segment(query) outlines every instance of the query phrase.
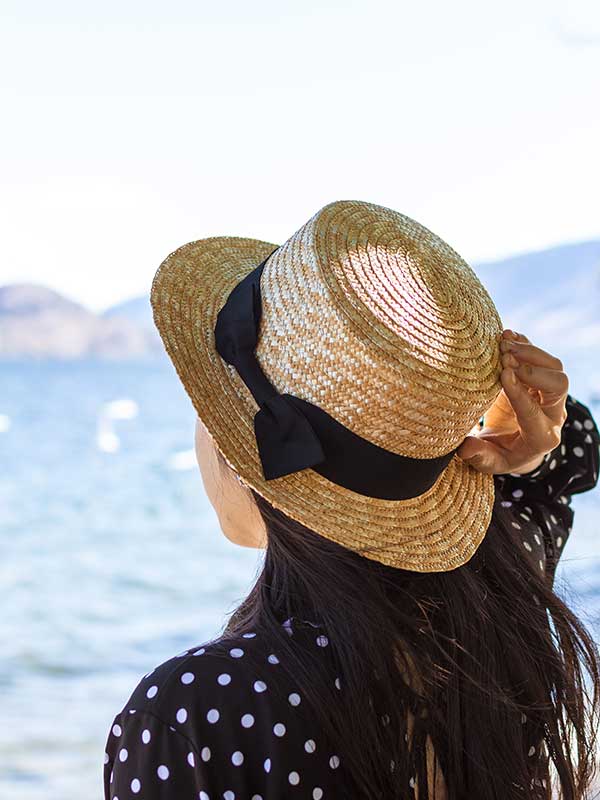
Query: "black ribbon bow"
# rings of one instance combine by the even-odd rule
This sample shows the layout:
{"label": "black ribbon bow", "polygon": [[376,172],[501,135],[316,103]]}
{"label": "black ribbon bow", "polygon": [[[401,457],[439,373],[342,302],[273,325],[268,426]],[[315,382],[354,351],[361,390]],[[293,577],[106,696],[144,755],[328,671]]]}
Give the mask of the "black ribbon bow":
{"label": "black ribbon bow", "polygon": [[415,497],[429,489],[452,458],[459,445],[447,453],[430,459],[420,459],[393,453],[359,436],[318,406],[294,395],[278,392],[265,375],[255,355],[262,309],[260,277],[270,254],[235,286],[218,313],[214,331],[216,348],[221,357],[235,368],[259,406],[254,418],[254,430],[265,479],[270,480],[310,467],[327,479],[350,490],[372,497],[397,500]]}
{"label": "black ribbon bow", "polygon": [[260,278],[267,258],[236,285],[218,314],[214,332],[217,351],[226,362],[234,366],[260,407],[254,418],[254,429],[264,475],[267,480],[283,476],[315,465],[325,460],[325,454],[320,441],[307,418],[299,407],[294,405],[289,394],[280,394],[270,382],[259,365],[255,353],[262,310],[260,291]]}

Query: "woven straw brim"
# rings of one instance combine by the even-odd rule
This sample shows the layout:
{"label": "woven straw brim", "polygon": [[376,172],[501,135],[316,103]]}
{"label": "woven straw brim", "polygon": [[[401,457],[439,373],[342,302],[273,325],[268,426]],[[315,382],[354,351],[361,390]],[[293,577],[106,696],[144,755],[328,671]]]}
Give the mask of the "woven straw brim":
{"label": "woven straw brim", "polygon": [[215,444],[227,462],[244,481],[276,508],[321,535],[366,557],[391,566],[419,572],[449,571],[464,564],[473,556],[488,529],[494,501],[494,475],[480,473],[455,455],[431,488],[417,497],[404,500],[386,500],[366,496],[337,485],[310,468],[269,481],[264,478],[253,427],[253,418],[258,406],[251,413],[238,376],[221,358],[215,349],[214,330],[217,315],[233,287],[276,248],[277,244],[241,237],[211,237],[185,244],[170,254],[159,267],[152,284],[151,298],[154,320],[169,356],[197,413],[213,437]]}

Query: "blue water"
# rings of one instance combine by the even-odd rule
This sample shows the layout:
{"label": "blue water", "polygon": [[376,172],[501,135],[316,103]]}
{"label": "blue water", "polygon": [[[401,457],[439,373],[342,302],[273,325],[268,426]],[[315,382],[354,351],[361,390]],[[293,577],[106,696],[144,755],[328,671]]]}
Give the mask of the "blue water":
{"label": "blue water", "polygon": [[[152,364],[110,364],[102,362],[2,364],[0,370],[0,493],[0,653],[0,798],[14,800],[75,800],[101,798],[104,747],[110,724],[141,677],[162,661],[218,633],[228,614],[247,592],[260,565],[261,552],[235,546],[222,535],[192,459],[195,412],[168,360]],[[600,630],[600,578],[599,491],[574,498],[575,524],[556,576],[557,586],[597,635]],[[126,399],[137,403],[137,415],[111,423],[108,439],[120,445],[110,453],[101,449],[97,438],[99,421],[111,401]]]}

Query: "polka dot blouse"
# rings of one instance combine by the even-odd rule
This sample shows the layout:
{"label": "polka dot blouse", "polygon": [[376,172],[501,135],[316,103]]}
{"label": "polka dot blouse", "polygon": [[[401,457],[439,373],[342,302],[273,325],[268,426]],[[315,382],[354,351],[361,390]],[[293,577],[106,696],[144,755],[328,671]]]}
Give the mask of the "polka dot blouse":
{"label": "polka dot blouse", "polygon": [[[109,731],[104,758],[104,800],[236,800],[273,800],[286,797],[313,800],[346,798],[341,758],[315,727],[308,707],[287,671],[282,669],[278,656],[261,637],[260,631],[252,631],[192,647],[157,666],[140,680],[122,710],[115,717]],[[573,524],[570,495],[591,489],[598,481],[600,435],[589,409],[569,395],[561,443],[546,456],[540,468],[523,475],[509,474],[495,476],[501,511],[522,534],[523,555],[552,576]],[[343,681],[337,673],[327,633],[320,625],[291,617],[282,624],[297,647],[313,648],[320,658],[328,660],[332,682],[343,694]]]}

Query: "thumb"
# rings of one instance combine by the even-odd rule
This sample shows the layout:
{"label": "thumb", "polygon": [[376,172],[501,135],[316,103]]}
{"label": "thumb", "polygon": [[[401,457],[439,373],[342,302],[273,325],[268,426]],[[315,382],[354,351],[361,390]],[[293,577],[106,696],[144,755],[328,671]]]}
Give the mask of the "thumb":
{"label": "thumb", "polygon": [[483,440],[476,436],[468,435],[457,450],[457,455],[467,463],[485,472],[487,467],[492,468],[494,460],[497,454],[496,450],[490,443]]}

